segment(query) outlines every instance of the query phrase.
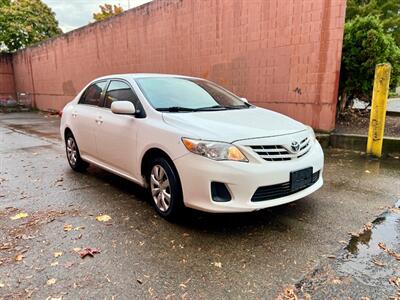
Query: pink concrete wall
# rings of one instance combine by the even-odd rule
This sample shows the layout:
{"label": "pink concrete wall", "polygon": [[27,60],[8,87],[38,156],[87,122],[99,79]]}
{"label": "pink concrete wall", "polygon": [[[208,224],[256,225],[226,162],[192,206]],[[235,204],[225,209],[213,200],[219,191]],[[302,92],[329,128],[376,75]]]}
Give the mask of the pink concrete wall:
{"label": "pink concrete wall", "polygon": [[76,30],[60,37],[19,52],[13,58],[17,91],[33,93],[35,103],[39,109],[61,109],[88,81],[105,74],[132,72],[154,72],[192,75],[210,79],[249,99],[254,104],[279,111],[322,130],[330,130],[334,128],[345,9],[345,0],[156,0],[148,4],[126,12],[120,16]]}
{"label": "pink concrete wall", "polygon": [[16,96],[15,92],[14,75],[11,55],[0,54],[0,98],[14,98],[14,100]]}

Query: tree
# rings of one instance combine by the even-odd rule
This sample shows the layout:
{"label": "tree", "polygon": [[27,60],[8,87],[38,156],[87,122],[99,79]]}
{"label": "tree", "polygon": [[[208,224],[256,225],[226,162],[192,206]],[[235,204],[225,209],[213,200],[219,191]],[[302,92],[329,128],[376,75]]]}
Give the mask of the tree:
{"label": "tree", "polygon": [[5,52],[12,52],[54,36],[61,34],[62,32],[58,25],[55,15],[49,7],[40,0],[0,0],[0,51]]}
{"label": "tree", "polygon": [[387,33],[391,33],[397,43],[400,47],[400,0],[347,0],[346,20],[349,21],[354,19],[358,16],[377,16],[381,19],[383,27]]}
{"label": "tree", "polygon": [[383,23],[377,16],[369,16],[365,17],[357,17],[353,20],[345,24],[340,82],[341,97],[340,110],[342,113],[348,103],[347,99],[358,98],[370,102],[372,92],[375,66],[380,63],[385,63],[389,62],[392,66],[391,83],[391,87],[395,87],[399,83],[400,71],[400,49],[396,44],[391,34],[386,33],[384,29]]}
{"label": "tree", "polygon": [[99,6],[100,8],[100,12],[96,13],[93,13],[93,19],[96,21],[101,21],[107,19],[111,17],[122,13],[123,12],[123,8],[122,7],[118,5],[105,4]]}

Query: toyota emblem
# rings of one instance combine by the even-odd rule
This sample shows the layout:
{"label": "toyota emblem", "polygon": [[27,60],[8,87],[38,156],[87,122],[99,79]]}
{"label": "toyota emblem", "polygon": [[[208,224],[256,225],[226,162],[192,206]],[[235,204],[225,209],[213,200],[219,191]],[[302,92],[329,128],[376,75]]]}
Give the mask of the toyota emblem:
{"label": "toyota emblem", "polygon": [[300,147],[300,145],[297,141],[293,141],[291,144],[291,148],[293,152],[298,152]]}

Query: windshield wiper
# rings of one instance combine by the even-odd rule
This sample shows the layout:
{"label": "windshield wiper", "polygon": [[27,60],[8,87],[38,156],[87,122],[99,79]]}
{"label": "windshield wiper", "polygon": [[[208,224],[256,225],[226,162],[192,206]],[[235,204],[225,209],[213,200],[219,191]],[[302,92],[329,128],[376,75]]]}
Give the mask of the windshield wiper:
{"label": "windshield wiper", "polygon": [[219,105],[215,105],[215,106],[206,107],[194,108],[189,108],[185,107],[175,106],[164,108],[157,108],[158,111],[177,112],[187,112],[206,111],[220,110],[224,110],[227,109],[223,106]]}
{"label": "windshield wiper", "polygon": [[243,109],[248,108],[251,106],[243,105],[233,105],[231,106],[223,106],[227,109]]}
{"label": "windshield wiper", "polygon": [[219,105],[216,105],[208,107],[197,108],[196,111],[206,111],[211,110],[209,111],[216,110],[224,110],[227,108],[224,106]]}
{"label": "windshield wiper", "polygon": [[197,110],[195,109],[184,107],[177,106],[173,106],[171,107],[161,108],[157,108],[158,111],[162,111],[175,112],[192,112]]}

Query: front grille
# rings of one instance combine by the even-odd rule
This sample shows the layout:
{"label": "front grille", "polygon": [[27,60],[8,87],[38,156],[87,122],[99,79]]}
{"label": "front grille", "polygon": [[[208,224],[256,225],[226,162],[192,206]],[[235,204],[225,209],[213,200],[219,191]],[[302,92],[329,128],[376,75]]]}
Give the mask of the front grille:
{"label": "front grille", "polygon": [[301,189],[292,191],[290,182],[287,182],[279,184],[271,185],[267,186],[259,187],[254,194],[251,199],[252,202],[257,202],[274,199],[284,197],[293,194],[309,187],[318,181],[320,173],[320,171],[316,171],[318,172],[313,173],[311,182],[309,185],[305,186]]}
{"label": "front grille", "polygon": [[249,147],[254,151],[262,158],[267,161],[285,161],[294,159],[299,158],[303,156],[308,153],[311,147],[310,138],[306,137],[300,143],[298,152],[291,152],[288,146],[278,145],[250,145]]}

